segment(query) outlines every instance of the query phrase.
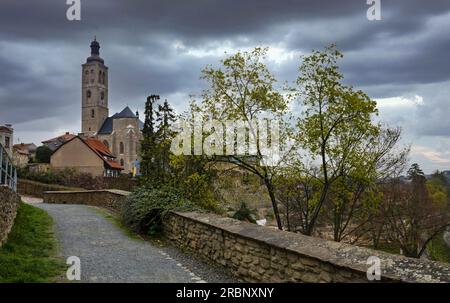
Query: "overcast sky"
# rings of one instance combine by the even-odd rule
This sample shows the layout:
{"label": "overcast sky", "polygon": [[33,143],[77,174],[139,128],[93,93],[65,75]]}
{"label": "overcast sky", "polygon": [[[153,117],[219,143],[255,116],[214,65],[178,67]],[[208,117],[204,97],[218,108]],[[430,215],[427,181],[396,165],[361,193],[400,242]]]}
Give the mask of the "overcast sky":
{"label": "overcast sky", "polygon": [[269,46],[270,50],[267,64],[280,81],[296,79],[300,55],[336,42],[346,57],[340,62],[346,82],[364,90],[379,103],[380,118],[389,125],[403,127],[403,144],[412,144],[411,160],[421,164],[425,171],[450,169],[450,0],[381,0],[382,21],[368,21],[366,0],[331,1],[305,0],[163,0],[157,1],[81,0],[81,21],[67,21],[66,16],[66,0],[0,0],[0,124],[11,123],[15,129],[15,142],[20,141],[36,143],[67,131],[78,133],[80,129],[81,85],[81,67],[90,53],[89,45],[95,34],[101,45],[100,53],[109,69],[109,98],[111,115],[128,105],[134,110],[142,111],[147,94],[156,93],[169,100],[178,111],[185,109],[190,95],[198,95],[206,83],[199,79],[201,69],[208,64],[216,64],[225,54],[240,50],[248,50],[256,46]]}

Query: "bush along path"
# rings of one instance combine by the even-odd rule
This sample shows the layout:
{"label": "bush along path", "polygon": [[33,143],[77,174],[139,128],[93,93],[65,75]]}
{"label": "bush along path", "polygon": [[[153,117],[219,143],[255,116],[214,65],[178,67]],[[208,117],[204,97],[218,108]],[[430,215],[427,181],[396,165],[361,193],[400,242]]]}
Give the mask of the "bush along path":
{"label": "bush along path", "polygon": [[194,282],[236,282],[235,280],[220,270],[209,266],[180,252],[174,248],[160,248],[148,242],[129,235],[110,220],[97,209],[82,205],[35,204],[40,208],[48,212],[55,219],[55,231],[60,247],[60,254],[65,260],[73,255],[80,259],[81,267],[81,282],[173,282],[189,283]]}

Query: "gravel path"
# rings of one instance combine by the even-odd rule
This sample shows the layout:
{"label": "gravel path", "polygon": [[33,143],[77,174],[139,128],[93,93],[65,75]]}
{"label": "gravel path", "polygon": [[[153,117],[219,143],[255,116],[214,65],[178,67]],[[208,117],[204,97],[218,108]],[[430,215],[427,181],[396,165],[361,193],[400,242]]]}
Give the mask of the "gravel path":
{"label": "gravel path", "polygon": [[237,282],[233,278],[219,269],[210,266],[190,256],[184,254],[172,247],[161,248],[139,239],[134,239],[128,236],[113,223],[108,220],[94,208],[82,205],[63,205],[38,203],[34,205],[47,211],[55,220],[55,233],[59,243],[59,254],[65,259],[70,256],[78,256],[81,261],[81,282],[179,282],[183,283],[220,282]]}

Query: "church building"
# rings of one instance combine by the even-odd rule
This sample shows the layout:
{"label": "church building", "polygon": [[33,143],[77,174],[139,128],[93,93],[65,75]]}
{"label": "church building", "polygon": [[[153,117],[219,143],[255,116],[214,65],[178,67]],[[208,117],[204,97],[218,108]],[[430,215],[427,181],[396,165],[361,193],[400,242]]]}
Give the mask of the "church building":
{"label": "church building", "polygon": [[95,39],[90,43],[91,55],[87,58],[86,63],[82,64],[82,91],[81,136],[89,138],[94,138],[102,142],[112,153],[124,169],[123,173],[132,173],[139,162],[139,156],[140,142],[142,139],[142,131],[144,123],[140,121],[138,112],[135,113],[127,106],[119,113],[109,116],[108,79],[108,69],[100,55],[100,45]]}

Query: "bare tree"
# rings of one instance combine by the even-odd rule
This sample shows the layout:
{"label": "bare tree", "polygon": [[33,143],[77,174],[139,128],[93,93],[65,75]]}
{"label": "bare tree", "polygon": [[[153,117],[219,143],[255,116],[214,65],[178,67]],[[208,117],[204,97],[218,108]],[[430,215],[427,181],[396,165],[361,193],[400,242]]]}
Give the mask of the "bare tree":
{"label": "bare tree", "polygon": [[431,240],[447,228],[450,224],[450,218],[448,212],[432,200],[426,185],[426,179],[417,164],[409,172],[409,182],[403,182],[397,179],[385,185],[383,192],[383,200],[379,208],[379,214],[385,221],[386,225],[384,231],[386,239],[395,245],[399,247],[404,255],[409,257],[420,258],[426,250],[427,246]]}

